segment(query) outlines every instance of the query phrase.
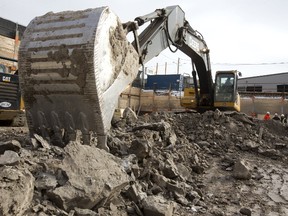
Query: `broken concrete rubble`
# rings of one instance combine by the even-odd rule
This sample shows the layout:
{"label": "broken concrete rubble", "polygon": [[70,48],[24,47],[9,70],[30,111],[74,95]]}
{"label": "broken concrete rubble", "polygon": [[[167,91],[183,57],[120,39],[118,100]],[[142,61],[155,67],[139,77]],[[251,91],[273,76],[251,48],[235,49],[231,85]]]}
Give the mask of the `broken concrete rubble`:
{"label": "broken concrete rubble", "polygon": [[2,154],[6,151],[9,150],[17,152],[20,150],[21,146],[22,145],[18,142],[20,141],[14,140],[10,140],[12,141],[0,142],[0,154]]}
{"label": "broken concrete rubble", "polygon": [[7,165],[15,165],[19,163],[20,162],[20,158],[18,154],[17,153],[13,151],[8,150],[6,151],[5,151],[3,155],[0,155],[0,166]]}
{"label": "broken concrete rubble", "polygon": [[27,169],[23,169],[10,166],[5,166],[0,168],[0,204],[1,202],[0,209],[0,215],[11,216],[19,216],[23,215],[30,206],[33,197],[34,189],[34,177]]}
{"label": "broken concrete rubble", "polygon": [[143,202],[143,209],[144,215],[157,216],[173,216],[173,203],[168,201],[165,199],[159,196],[148,196]]}
{"label": "broken concrete rubble", "polygon": [[251,173],[251,169],[250,169],[248,164],[241,160],[240,160],[236,161],[236,162],[234,166],[233,173],[233,177],[240,180],[248,180],[250,179],[252,175]]}
{"label": "broken concrete rubble", "polygon": [[[272,122],[266,122],[248,117],[242,114],[221,112],[217,110],[203,113],[181,113],[177,114],[167,113],[155,113],[143,116],[139,116],[133,121],[121,120],[112,127],[108,139],[110,153],[96,148],[94,144],[88,145],[81,145],[79,140],[68,144],[64,149],[42,141],[38,136],[38,145],[32,145],[32,141],[28,142],[28,131],[20,134],[7,130],[5,139],[0,140],[3,143],[11,143],[13,139],[19,143],[16,148],[7,148],[0,154],[1,158],[5,151],[15,151],[19,157],[18,163],[13,163],[0,167],[2,169],[11,169],[16,171],[0,179],[0,185],[6,185],[20,180],[18,172],[31,174],[30,186],[22,189],[22,194],[30,194],[30,198],[17,205],[18,211],[13,213],[26,216],[51,215],[77,216],[82,215],[140,216],[157,215],[201,215],[205,216],[250,214],[255,215],[288,215],[288,187],[284,186],[288,178],[288,170],[283,164],[287,163],[288,150],[287,145],[287,130]],[[1,196],[8,197],[12,192],[22,201],[22,197],[11,187],[1,190]],[[8,209],[9,204],[1,204],[1,209]]]}
{"label": "broken concrete rubble", "polygon": [[114,196],[117,196],[124,187],[128,185],[129,181],[129,178],[122,167],[117,162],[113,155],[107,153],[103,150],[73,142],[72,142],[64,148],[65,154],[64,158],[60,164],[54,164],[54,169],[61,169],[67,176],[68,180],[63,186],[55,188],[46,195],[57,204],[61,208],[65,210],[71,210],[75,207],[86,209],[91,209],[101,202],[105,203]]}

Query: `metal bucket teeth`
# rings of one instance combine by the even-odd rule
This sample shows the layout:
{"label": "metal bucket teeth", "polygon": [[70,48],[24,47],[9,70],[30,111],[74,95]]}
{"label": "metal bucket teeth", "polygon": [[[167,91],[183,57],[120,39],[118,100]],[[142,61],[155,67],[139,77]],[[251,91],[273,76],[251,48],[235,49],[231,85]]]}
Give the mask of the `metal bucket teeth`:
{"label": "metal bucket teeth", "polygon": [[118,17],[106,7],[81,11],[72,11],[57,13],[50,13],[32,20],[26,30],[20,46],[19,59],[19,65],[20,83],[26,111],[29,129],[31,134],[36,133],[60,146],[76,138],[76,130],[82,131],[82,141],[89,144],[91,135],[96,135],[99,145],[105,144],[107,132],[110,128],[110,123],[116,106],[118,102],[118,96],[131,81],[136,77],[139,65],[137,53],[127,40]]}

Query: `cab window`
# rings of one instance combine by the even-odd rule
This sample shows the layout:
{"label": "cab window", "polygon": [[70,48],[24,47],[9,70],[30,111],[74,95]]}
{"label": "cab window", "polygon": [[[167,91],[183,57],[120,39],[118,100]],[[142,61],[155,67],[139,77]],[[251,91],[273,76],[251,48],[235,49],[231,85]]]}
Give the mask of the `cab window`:
{"label": "cab window", "polygon": [[229,102],[234,100],[234,81],[235,83],[234,76],[232,75],[226,74],[222,74],[216,77],[215,101]]}

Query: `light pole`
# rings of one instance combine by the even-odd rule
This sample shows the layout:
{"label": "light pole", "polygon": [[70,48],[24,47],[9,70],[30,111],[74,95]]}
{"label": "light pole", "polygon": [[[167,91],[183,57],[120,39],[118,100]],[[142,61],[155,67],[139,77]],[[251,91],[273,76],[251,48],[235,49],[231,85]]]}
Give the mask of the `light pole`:
{"label": "light pole", "polygon": [[177,65],[177,74],[179,74],[180,60],[179,56],[178,58]]}
{"label": "light pole", "polygon": [[166,76],[167,68],[167,62],[165,62],[165,74]]}
{"label": "light pole", "polygon": [[179,74],[180,70],[180,58],[178,58],[177,62],[172,61],[174,62],[173,63],[177,65],[177,74]]}

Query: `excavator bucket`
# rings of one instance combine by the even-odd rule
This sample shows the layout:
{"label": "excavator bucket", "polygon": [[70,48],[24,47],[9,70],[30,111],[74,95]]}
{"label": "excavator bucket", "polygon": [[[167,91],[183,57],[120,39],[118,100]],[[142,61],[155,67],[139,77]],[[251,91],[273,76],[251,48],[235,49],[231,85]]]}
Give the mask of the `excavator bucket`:
{"label": "excavator bucket", "polygon": [[22,39],[19,54],[19,68],[20,84],[25,106],[29,130],[31,135],[38,134],[55,145],[64,146],[69,142],[76,139],[76,132],[82,134],[82,142],[88,145],[91,139],[97,140],[97,145],[101,148],[106,148],[106,136],[110,126],[113,114],[118,102],[119,95],[136,76],[139,68],[139,57],[133,46],[127,41],[126,34],[118,17],[107,7],[80,11],[71,11],[56,13],[48,13],[31,21],[26,30]]}

